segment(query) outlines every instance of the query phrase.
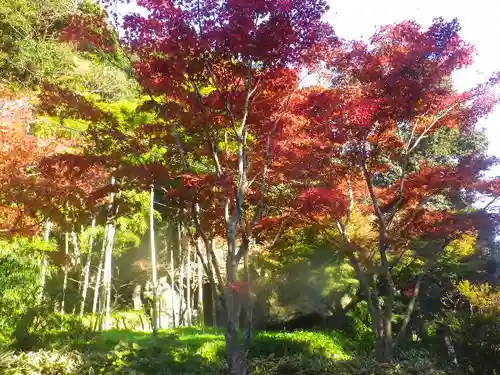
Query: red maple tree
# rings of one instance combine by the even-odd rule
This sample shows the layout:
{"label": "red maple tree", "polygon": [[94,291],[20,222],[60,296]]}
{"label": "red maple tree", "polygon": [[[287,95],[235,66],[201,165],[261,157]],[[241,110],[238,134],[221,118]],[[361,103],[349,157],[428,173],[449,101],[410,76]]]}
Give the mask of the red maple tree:
{"label": "red maple tree", "polygon": [[[298,212],[320,224],[350,261],[356,272],[362,292],[368,304],[377,341],[377,353],[381,360],[391,359],[393,348],[404,334],[417,298],[421,277],[417,278],[398,336],[393,335],[392,326],[396,288],[393,278],[393,268],[409,248],[415,248],[417,240],[437,241],[441,249],[464,232],[475,230],[474,214],[454,207],[453,201],[482,190],[498,195],[498,179],[483,180],[482,173],[494,164],[495,160],[478,152],[463,157],[452,155],[443,163],[425,151],[437,132],[455,128],[463,138],[474,133],[477,121],[488,114],[498,102],[492,90],[500,79],[499,75],[493,76],[488,82],[464,93],[455,92],[450,79],[452,72],[471,63],[473,49],[459,35],[460,26],[456,20],[446,22],[437,18],[426,31],[412,21],[381,28],[371,39],[369,44],[358,42],[349,43],[337,53],[331,63],[334,77],[331,87],[304,90],[296,108],[307,120],[294,130],[295,137],[287,136],[276,144],[288,165],[286,178],[298,181],[297,188],[304,189],[298,202]],[[376,240],[365,244],[350,236],[350,222],[354,209],[362,213],[377,233]],[[298,155],[299,159],[290,163],[289,155]],[[428,257],[424,271],[432,261]],[[441,208],[438,200],[448,203]],[[337,228],[332,236],[331,228]],[[415,258],[423,256],[417,252]]]}
{"label": "red maple tree", "polygon": [[[105,170],[81,155],[75,155],[76,146],[75,142],[61,139],[41,138],[32,133],[32,126],[36,121],[32,106],[27,99],[18,96],[4,89],[0,103],[0,140],[2,145],[0,161],[0,176],[1,232],[6,236],[25,234],[37,234],[41,229],[41,224],[48,219],[61,225],[68,222],[68,216],[72,211],[72,225],[89,218],[89,213],[102,197],[99,190],[104,187],[103,181]],[[61,155],[71,150],[71,161]]]}
{"label": "red maple tree", "polygon": [[[250,336],[251,316],[247,316],[247,338],[243,344],[239,342],[237,333],[241,298],[235,294],[233,286],[242,281],[238,269],[247,255],[254,240],[254,230],[260,221],[270,214],[271,208],[279,211],[282,207],[268,203],[271,183],[279,174],[273,166],[273,137],[297,117],[290,110],[304,68],[313,69],[320,60],[327,61],[339,44],[330,26],[321,19],[327,8],[325,0],[271,0],[183,1],[171,0],[159,1],[140,0],[138,4],[147,10],[147,16],[132,14],[124,16],[122,48],[133,56],[133,66],[139,82],[151,98],[141,109],[156,111],[160,120],[144,127],[141,137],[150,135],[157,142],[163,141],[166,148],[165,158],[171,183],[164,187],[171,201],[179,206],[210,254],[215,235],[225,237],[227,244],[227,272],[221,289],[227,320],[226,340],[231,374],[243,374],[247,372],[246,360]],[[65,35],[98,35],[69,29]],[[164,176],[150,175],[155,182],[164,180]],[[251,304],[250,288],[248,288],[247,303]]]}

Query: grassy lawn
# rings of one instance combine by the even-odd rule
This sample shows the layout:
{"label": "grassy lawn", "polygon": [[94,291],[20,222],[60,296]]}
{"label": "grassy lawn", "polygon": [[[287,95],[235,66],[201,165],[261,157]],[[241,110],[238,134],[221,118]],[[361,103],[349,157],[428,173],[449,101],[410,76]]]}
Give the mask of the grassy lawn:
{"label": "grassy lawn", "polygon": [[[180,353],[187,353],[193,356],[199,356],[207,361],[214,362],[224,359],[225,343],[223,333],[214,329],[190,328],[180,328],[173,330],[164,330],[159,332],[158,337],[153,338],[150,333],[125,331],[107,331],[96,337],[89,343],[93,350],[102,351],[108,351],[119,345],[130,345],[135,344],[139,347],[155,344],[162,347],[169,348],[170,354],[176,356]],[[352,355],[345,349],[353,346],[342,334],[337,332],[333,333],[321,332],[297,331],[295,332],[257,332],[254,337],[249,357],[254,358],[273,355],[278,357],[296,354],[301,354],[324,357],[334,359],[349,359]]]}
{"label": "grassy lawn", "polygon": [[[151,333],[121,330],[109,331],[92,335],[84,334],[79,335],[75,332],[59,332],[47,337],[37,350],[13,353],[0,351],[0,374],[5,375],[189,375],[221,375],[227,373],[225,361],[225,345],[223,333],[214,329],[190,328],[180,328],[173,330],[163,330],[154,338]],[[433,362],[424,357],[413,357],[390,366],[378,364],[370,357],[355,351],[355,344],[338,332],[323,332],[298,331],[294,332],[257,332],[254,337],[249,355],[250,370],[252,375],[352,375],[356,374],[375,375],[442,375],[446,373],[436,369]]]}

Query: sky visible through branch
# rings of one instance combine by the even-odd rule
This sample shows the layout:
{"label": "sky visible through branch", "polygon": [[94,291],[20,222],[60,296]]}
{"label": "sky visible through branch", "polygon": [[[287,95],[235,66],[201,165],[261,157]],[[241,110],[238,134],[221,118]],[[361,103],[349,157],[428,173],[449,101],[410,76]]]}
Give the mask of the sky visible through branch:
{"label": "sky visible through branch", "polygon": [[[338,1],[329,0],[331,9],[327,16],[328,21],[333,25],[338,36],[345,39],[368,39],[375,31],[378,26],[409,20],[414,20],[425,27],[430,24],[433,18],[442,17],[446,20],[458,18],[462,27],[462,34],[465,40],[475,45],[477,54],[473,66],[454,73],[453,80],[456,88],[461,91],[466,90],[487,79],[493,73],[500,70],[500,23],[497,18],[500,13],[500,2],[488,0],[477,0],[473,1],[461,0],[420,0],[416,2],[405,0],[360,0]],[[489,153],[500,157],[500,110],[498,106],[488,117],[480,121],[479,126],[485,128],[489,139]],[[500,169],[496,168],[492,173],[496,175],[500,173]]]}
{"label": "sky visible through branch", "polygon": [[[339,1],[329,0],[331,9],[326,16],[328,22],[332,24],[338,36],[346,40],[359,39],[368,40],[380,26],[408,20],[415,20],[425,28],[431,23],[433,18],[441,17],[447,20],[458,18],[462,27],[462,36],[476,47],[477,56],[472,66],[454,73],[453,80],[457,90],[464,91],[488,79],[492,73],[500,70],[500,23],[497,18],[500,13],[500,2],[485,0],[468,1],[464,0],[421,0],[417,2],[405,0],[357,0]],[[500,157],[500,110],[498,106],[488,117],[481,120],[478,126],[485,128],[489,142],[489,153],[496,156]],[[131,12],[143,13],[133,0],[127,5],[120,5],[119,13],[122,15]],[[302,82],[306,86],[314,83],[314,77],[308,77],[308,81]],[[500,167],[490,172],[493,176],[500,174]]]}

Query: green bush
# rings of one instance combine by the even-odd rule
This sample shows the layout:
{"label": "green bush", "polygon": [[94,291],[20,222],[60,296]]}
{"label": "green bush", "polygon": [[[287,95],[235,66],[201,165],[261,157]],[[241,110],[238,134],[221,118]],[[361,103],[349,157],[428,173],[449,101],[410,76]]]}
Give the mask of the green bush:
{"label": "green bush", "polygon": [[13,352],[0,353],[0,373],[3,375],[71,375],[84,374],[86,365],[81,353],[75,352],[71,352],[49,351],[42,350],[34,352],[22,352],[17,354]]}
{"label": "green bush", "polygon": [[358,353],[362,352],[367,353],[374,349],[375,336],[371,327],[371,319],[366,301],[362,301],[357,304],[355,308],[347,314],[350,324],[346,332],[351,337],[352,337],[355,344],[355,351]]}
{"label": "green bush", "polygon": [[37,297],[40,291],[40,263],[36,256],[33,256],[32,248],[36,246],[26,240],[20,239],[15,239],[11,241],[0,241],[0,343],[6,344],[10,344],[19,321],[37,304]]}
{"label": "green bush", "polygon": [[471,373],[479,375],[497,375],[500,371],[500,291],[495,290],[492,286],[485,284],[474,285],[465,280],[459,284],[457,289],[460,293],[467,301],[470,308],[455,313],[451,320],[450,328],[453,336],[459,364],[465,369]]}

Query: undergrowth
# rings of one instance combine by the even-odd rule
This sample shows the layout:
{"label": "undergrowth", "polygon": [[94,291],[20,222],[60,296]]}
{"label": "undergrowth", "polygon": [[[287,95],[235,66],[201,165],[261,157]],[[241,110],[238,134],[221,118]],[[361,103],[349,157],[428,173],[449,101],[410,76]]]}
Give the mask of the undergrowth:
{"label": "undergrowth", "polygon": [[[152,337],[150,333],[125,331],[109,331],[86,339],[74,340],[73,345],[68,344],[67,332],[52,336],[52,342],[47,347],[28,352],[3,352],[0,356],[0,375],[84,375],[88,374],[115,375],[217,375],[226,373],[224,336],[221,332],[209,329],[185,328],[181,329],[161,331],[157,337]],[[249,356],[251,373],[257,375],[352,375],[356,374],[377,375],[397,375],[410,374],[443,375],[447,372],[437,370],[429,355],[411,356],[395,365],[380,365],[368,357],[356,357],[353,348],[353,343],[339,333],[297,331],[295,332],[260,332],[255,335]]]}

